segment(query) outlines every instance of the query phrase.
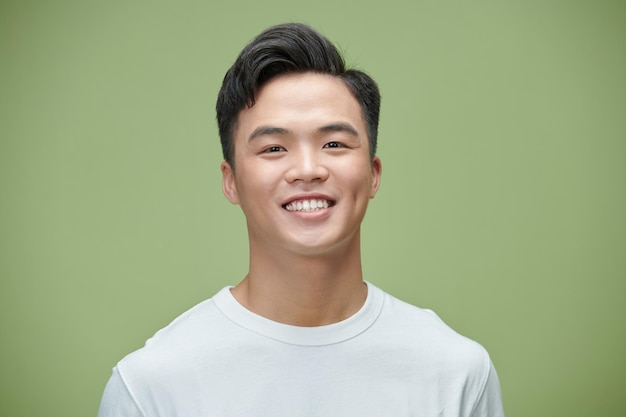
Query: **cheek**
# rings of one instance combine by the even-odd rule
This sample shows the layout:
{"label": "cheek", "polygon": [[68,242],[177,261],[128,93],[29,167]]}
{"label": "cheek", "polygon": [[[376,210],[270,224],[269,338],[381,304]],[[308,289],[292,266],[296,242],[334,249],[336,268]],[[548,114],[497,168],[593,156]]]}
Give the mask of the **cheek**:
{"label": "cheek", "polygon": [[369,199],[372,192],[372,179],[370,175],[362,175],[364,174],[357,175],[353,173],[352,175],[343,177],[342,182],[351,193],[354,199],[359,201]]}
{"label": "cheek", "polygon": [[239,198],[244,201],[249,201],[253,203],[262,198],[266,199],[274,194],[272,191],[275,186],[275,181],[272,181],[269,175],[265,175],[262,171],[258,172],[248,172],[236,179],[236,182]]}
{"label": "cheek", "polygon": [[363,189],[365,189],[369,192],[371,189],[373,177],[372,174],[372,169],[369,161],[352,165],[350,172],[352,184],[356,187]]}

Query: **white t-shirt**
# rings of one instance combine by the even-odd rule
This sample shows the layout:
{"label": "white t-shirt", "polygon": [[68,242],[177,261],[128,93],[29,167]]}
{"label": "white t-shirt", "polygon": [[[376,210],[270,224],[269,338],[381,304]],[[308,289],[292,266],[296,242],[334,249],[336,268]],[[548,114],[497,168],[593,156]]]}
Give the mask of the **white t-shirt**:
{"label": "white t-shirt", "polygon": [[499,382],[487,352],[478,344],[454,332],[431,311],[412,306],[397,299],[368,283],[368,294],[365,304],[356,314],[341,322],[319,327],[299,327],[275,322],[255,314],[241,306],[227,287],[183,314],[147,341],[144,347],[127,356],[117,364],[105,390],[98,416],[189,417],[241,416],[252,417],[348,416],[503,417]]}

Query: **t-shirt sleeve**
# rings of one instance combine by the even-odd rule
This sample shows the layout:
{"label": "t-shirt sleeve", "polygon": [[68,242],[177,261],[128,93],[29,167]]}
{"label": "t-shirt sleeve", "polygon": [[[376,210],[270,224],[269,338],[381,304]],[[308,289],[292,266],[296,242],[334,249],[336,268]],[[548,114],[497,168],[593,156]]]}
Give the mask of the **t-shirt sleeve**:
{"label": "t-shirt sleeve", "polygon": [[490,360],[489,365],[490,367],[486,383],[471,415],[473,417],[504,417],[500,384],[497,374],[493,365]]}
{"label": "t-shirt sleeve", "polygon": [[130,393],[119,372],[118,367],[114,368],[111,376],[105,388],[103,396],[99,408],[98,417],[146,417],[142,412],[134,399]]}

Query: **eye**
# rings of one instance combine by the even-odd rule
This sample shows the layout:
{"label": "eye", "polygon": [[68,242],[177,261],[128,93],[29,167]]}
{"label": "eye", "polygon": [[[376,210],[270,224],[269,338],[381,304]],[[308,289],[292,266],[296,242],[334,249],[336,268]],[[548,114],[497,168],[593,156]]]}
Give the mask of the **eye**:
{"label": "eye", "polygon": [[344,148],[345,146],[345,145],[339,142],[333,141],[324,145],[323,148]]}
{"label": "eye", "polygon": [[261,152],[264,153],[274,153],[284,151],[285,149],[284,147],[276,145],[274,145],[266,148]]}

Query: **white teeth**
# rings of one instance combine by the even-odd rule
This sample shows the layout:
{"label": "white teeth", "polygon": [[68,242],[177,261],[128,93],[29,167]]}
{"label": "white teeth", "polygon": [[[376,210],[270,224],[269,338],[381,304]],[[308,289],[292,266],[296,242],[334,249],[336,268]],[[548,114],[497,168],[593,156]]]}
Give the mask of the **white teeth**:
{"label": "white teeth", "polygon": [[329,206],[329,202],[326,200],[310,199],[312,200],[299,200],[288,204],[284,207],[289,211],[297,211],[310,212],[330,207]]}

